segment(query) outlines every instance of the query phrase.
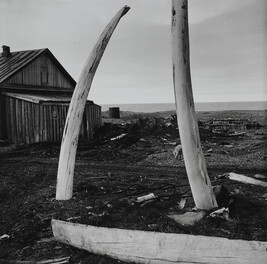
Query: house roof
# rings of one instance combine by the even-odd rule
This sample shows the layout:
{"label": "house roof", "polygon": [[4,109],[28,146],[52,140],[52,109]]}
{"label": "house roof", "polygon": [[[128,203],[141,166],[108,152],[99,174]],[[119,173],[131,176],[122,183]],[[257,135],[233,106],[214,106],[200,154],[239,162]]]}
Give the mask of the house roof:
{"label": "house roof", "polygon": [[3,82],[4,83],[0,83],[0,91],[24,93],[29,93],[29,91],[33,92],[34,93],[41,93],[43,92],[56,94],[54,93],[65,93],[72,94],[74,89],[75,88],[66,88],[58,87],[52,86],[54,87],[47,86],[29,85],[20,85],[7,83]]}
{"label": "house roof", "polygon": [[11,77],[19,71],[23,69],[25,67],[35,59],[42,54],[46,54],[57,66],[64,74],[69,81],[75,86],[76,82],[60,63],[54,56],[49,49],[45,48],[47,49],[41,49],[31,50],[12,52],[11,51],[10,56],[6,57],[1,55],[0,58],[0,83],[4,82],[6,80]]}
{"label": "house roof", "polygon": [[[12,93],[4,92],[1,94],[3,94],[10,97],[26,101],[38,104],[41,103],[56,103],[54,102],[61,103],[67,103],[69,104],[71,100],[71,96],[65,95],[44,95],[28,94]],[[86,104],[93,104],[95,103],[93,101],[87,100]],[[98,105],[95,104],[97,107]]]}

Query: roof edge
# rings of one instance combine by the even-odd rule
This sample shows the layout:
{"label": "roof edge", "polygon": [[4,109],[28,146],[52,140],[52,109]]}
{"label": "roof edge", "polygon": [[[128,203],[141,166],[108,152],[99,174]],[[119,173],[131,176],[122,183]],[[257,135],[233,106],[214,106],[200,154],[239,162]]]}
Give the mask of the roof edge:
{"label": "roof edge", "polygon": [[21,52],[33,51],[37,51],[37,53],[27,61],[23,64],[18,67],[15,71],[7,75],[3,78],[0,81],[0,83],[2,83],[16,74],[27,66],[34,60],[43,54],[45,54],[46,53],[50,58],[57,66],[63,72],[74,87],[76,86],[76,82],[72,77],[62,65],[56,58],[51,51],[47,48],[42,48],[44,49],[25,50],[21,51],[17,51],[11,52],[11,54],[12,56],[12,53]]}

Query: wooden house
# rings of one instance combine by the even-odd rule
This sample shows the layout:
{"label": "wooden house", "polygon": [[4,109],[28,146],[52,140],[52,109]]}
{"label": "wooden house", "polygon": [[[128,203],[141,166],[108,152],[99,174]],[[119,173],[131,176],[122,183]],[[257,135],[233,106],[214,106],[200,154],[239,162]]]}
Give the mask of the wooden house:
{"label": "wooden house", "polygon": [[[3,50],[0,56],[0,139],[18,144],[28,144],[38,142],[51,141],[60,141],[63,133],[67,113],[69,105],[76,83],[75,81],[48,49],[29,50],[25,51],[11,52],[9,46],[3,46]],[[86,106],[84,113],[80,136],[85,140],[91,141],[97,136],[97,132],[101,124],[101,107],[88,100]]]}

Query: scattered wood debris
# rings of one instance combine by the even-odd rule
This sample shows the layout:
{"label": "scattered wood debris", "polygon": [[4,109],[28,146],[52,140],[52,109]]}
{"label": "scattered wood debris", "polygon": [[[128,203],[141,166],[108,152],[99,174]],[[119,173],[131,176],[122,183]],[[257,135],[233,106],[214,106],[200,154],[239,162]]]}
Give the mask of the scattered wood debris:
{"label": "scattered wood debris", "polygon": [[128,134],[124,133],[120,135],[112,138],[110,140],[112,141],[120,139],[126,136]]}
{"label": "scattered wood debris", "polygon": [[6,234],[5,234],[1,236],[0,237],[0,241],[6,239],[10,238],[10,236]]}
{"label": "scattered wood debris", "polygon": [[222,207],[224,208],[221,208],[212,212],[210,215],[212,217],[217,217],[222,218],[228,220],[229,218],[229,208]]}
{"label": "scattered wood debris", "polygon": [[168,217],[176,222],[181,225],[186,226],[191,226],[195,224],[195,223],[200,221],[205,217],[206,213],[206,211],[197,211],[193,212],[187,212],[183,214],[171,214],[167,215]]}
{"label": "scattered wood debris", "polygon": [[259,174],[254,175],[255,178],[260,179],[267,179],[267,177],[265,175]]}
{"label": "scattered wood debris", "polygon": [[153,200],[157,198],[154,194],[155,193],[152,193],[139,197],[136,198],[135,202],[140,203],[150,200]]}

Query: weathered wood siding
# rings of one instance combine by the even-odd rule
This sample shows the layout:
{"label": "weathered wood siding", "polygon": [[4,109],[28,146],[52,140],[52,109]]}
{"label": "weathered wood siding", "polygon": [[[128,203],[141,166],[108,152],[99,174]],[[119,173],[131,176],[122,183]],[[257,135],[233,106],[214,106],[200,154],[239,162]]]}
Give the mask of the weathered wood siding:
{"label": "weathered wood siding", "polygon": [[[47,141],[52,142],[61,141],[68,109],[69,103],[51,102],[35,103],[7,96],[0,96],[1,104],[1,110],[0,139],[7,140],[16,144],[28,144]],[[81,130],[81,137],[89,141],[94,140],[97,136],[97,132],[101,124],[101,107],[91,103],[87,103],[84,115],[84,121]]]}
{"label": "weathered wood siding", "polygon": [[56,87],[65,88],[73,88],[73,85],[64,75],[52,61],[49,57],[44,54],[42,54],[35,60],[15,75],[9,79],[4,83],[15,84],[31,85],[42,86]]}
{"label": "weathered wood siding", "polygon": [[83,138],[85,138],[91,141],[95,138],[97,131],[100,128],[102,120],[101,113],[101,107],[98,106],[93,104],[86,104],[82,126],[84,127],[84,131],[83,129],[80,130],[85,132],[85,134],[83,134]]}

